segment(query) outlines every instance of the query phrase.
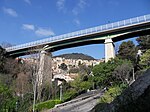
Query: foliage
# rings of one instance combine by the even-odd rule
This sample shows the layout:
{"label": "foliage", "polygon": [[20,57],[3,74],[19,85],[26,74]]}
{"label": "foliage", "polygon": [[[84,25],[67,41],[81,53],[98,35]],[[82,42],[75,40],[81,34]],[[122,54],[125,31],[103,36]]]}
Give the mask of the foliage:
{"label": "foliage", "polygon": [[83,64],[82,64],[80,65],[79,66],[79,72],[77,72],[81,75],[89,75],[91,72],[91,68]]}
{"label": "foliage", "polygon": [[84,81],[80,83],[80,86],[81,90],[87,90],[91,88],[92,88],[92,83],[88,81]]}
{"label": "foliage", "polygon": [[81,76],[77,76],[74,81],[70,82],[71,87],[75,89],[75,90],[79,90],[79,88],[81,80]]}
{"label": "foliage", "polygon": [[69,89],[63,93],[63,99],[62,97],[63,101],[63,102],[68,101],[74,98],[78,95],[78,92],[74,89]]}
{"label": "foliage", "polygon": [[68,69],[66,64],[64,63],[63,63],[58,67],[63,70],[67,70]]}
{"label": "foliage", "polygon": [[115,80],[116,78],[117,82],[129,84],[130,83],[128,82],[132,80],[132,77],[131,77],[133,73],[132,74],[133,70],[133,65],[129,62],[125,61],[127,62],[125,62],[121,65],[116,67],[114,71],[113,70],[112,74]]}
{"label": "foliage", "polygon": [[8,112],[6,111],[10,112],[14,112],[16,108],[16,103],[17,99],[13,96],[12,91],[12,90],[7,87],[7,86],[0,83],[0,108],[1,106],[0,111],[3,112]]}
{"label": "foliage", "polygon": [[[75,89],[75,90],[79,92],[85,90],[92,88],[92,82],[90,81],[88,81],[88,77],[87,76],[82,76],[80,75],[77,77],[76,78],[73,82],[70,83],[71,87]],[[86,80],[85,78],[86,77]]]}
{"label": "foliage", "polygon": [[141,56],[140,60],[141,58],[140,64],[145,65],[148,67],[149,65],[150,67],[150,49],[149,49]]}
{"label": "foliage", "polygon": [[126,42],[122,42],[120,46],[119,45],[118,57],[122,59],[125,59],[130,60],[134,62],[135,62],[137,50],[136,47],[132,41],[128,41]]}
{"label": "foliage", "polygon": [[32,105],[33,101],[33,94],[29,93],[25,94],[24,93],[23,97],[18,97],[18,101],[17,110],[19,112],[23,111],[24,112],[28,112],[31,105]]}
{"label": "foliage", "polygon": [[127,85],[121,84],[122,85],[117,85],[109,88],[108,91],[107,90],[101,98],[100,98],[99,102],[102,103],[109,103],[113,101],[114,99],[115,97],[116,99],[116,96],[120,95],[123,90],[124,89],[128,86]]}
{"label": "foliage", "polygon": [[49,109],[53,108],[56,104],[60,104],[62,102],[59,100],[50,100],[36,104],[35,109],[37,111],[46,110],[44,109]]}
{"label": "foliage", "polygon": [[114,79],[114,76],[113,78],[112,73],[116,68],[124,63],[128,63],[128,61],[126,60],[124,60],[116,58],[114,59],[113,59],[109,61],[106,63],[101,63],[98,65],[94,66],[92,70],[94,77],[91,77],[93,81],[94,83],[95,81],[96,86],[101,86],[99,87],[103,86],[107,86],[110,85],[110,81],[111,83]]}
{"label": "foliage", "polygon": [[6,53],[5,49],[3,49],[0,45],[0,72],[4,72],[4,65],[6,60],[5,53]]}
{"label": "foliage", "polygon": [[139,45],[138,44],[139,49],[143,50],[147,51],[146,50],[150,49],[150,35],[144,35],[146,36],[141,36],[136,39]]}

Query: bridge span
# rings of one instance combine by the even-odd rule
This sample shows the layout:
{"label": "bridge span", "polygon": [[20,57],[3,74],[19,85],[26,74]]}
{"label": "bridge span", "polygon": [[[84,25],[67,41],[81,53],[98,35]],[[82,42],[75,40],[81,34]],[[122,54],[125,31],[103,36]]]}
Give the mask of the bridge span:
{"label": "bridge span", "polygon": [[27,54],[36,52],[41,50],[44,46],[48,45],[48,47],[46,49],[47,51],[52,52],[63,49],[68,48],[85,45],[94,44],[100,44],[104,43],[105,45],[105,61],[107,62],[110,58],[114,58],[115,55],[113,42],[115,42],[129,38],[142,35],[149,34],[150,28],[150,14],[148,15],[146,15],[129,19],[103,25],[95,27],[82,30],[69,33],[40,40],[23,44],[10,47],[6,48],[7,54],[15,57],[25,55]]}

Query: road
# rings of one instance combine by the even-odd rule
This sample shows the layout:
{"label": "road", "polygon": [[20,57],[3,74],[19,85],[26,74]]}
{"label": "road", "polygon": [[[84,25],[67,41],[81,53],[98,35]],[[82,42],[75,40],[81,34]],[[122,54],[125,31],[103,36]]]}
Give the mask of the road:
{"label": "road", "polygon": [[98,102],[98,98],[100,98],[102,96],[103,92],[101,92],[99,93],[94,94],[91,96],[86,98],[84,97],[81,98],[77,101],[73,101],[75,100],[68,101],[70,102],[66,104],[65,102],[64,105],[62,103],[61,106],[59,106],[50,110],[46,111],[47,112],[89,112]]}

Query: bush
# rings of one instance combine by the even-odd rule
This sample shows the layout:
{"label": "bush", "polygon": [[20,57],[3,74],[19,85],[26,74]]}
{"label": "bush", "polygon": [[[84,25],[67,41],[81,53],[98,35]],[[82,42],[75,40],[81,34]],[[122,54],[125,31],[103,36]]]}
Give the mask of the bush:
{"label": "bush", "polygon": [[113,87],[109,88],[110,89],[106,92],[105,93],[100,99],[100,103],[109,103],[113,101],[115,97],[121,94],[122,90],[126,88],[127,86],[123,84],[122,83],[119,87],[118,85]]}
{"label": "bush", "polygon": [[60,104],[62,102],[59,100],[50,100],[48,101],[39,103],[35,105],[35,110],[37,111],[46,110],[44,109],[49,109],[53,108],[56,104]]}
{"label": "bush", "polygon": [[63,96],[63,102],[68,101],[74,98],[78,95],[77,91],[73,89],[66,91]]}
{"label": "bush", "polygon": [[9,88],[7,88],[9,87],[3,84],[2,85],[0,81],[0,112],[8,112],[6,111],[10,112],[14,112],[15,111],[17,98],[13,96],[13,91]]}

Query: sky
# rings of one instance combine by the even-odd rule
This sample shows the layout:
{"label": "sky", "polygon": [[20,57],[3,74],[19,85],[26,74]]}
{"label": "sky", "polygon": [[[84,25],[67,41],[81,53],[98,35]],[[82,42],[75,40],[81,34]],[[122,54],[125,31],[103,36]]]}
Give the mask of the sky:
{"label": "sky", "polygon": [[[150,14],[150,0],[0,0],[0,43],[6,42],[15,45],[23,44],[29,42],[38,40],[46,38],[50,38],[53,36],[59,35],[79,30],[97,26],[126,19],[127,19],[148,14]],[[91,56],[97,59],[104,58],[104,44],[92,45],[82,46],[80,47],[70,48],[54,52],[53,51],[53,55],[56,55],[68,53],[83,53]],[[117,47],[122,42],[117,42],[116,45]],[[136,44],[135,37],[129,40],[133,40]]]}

